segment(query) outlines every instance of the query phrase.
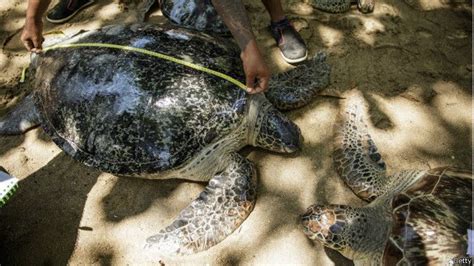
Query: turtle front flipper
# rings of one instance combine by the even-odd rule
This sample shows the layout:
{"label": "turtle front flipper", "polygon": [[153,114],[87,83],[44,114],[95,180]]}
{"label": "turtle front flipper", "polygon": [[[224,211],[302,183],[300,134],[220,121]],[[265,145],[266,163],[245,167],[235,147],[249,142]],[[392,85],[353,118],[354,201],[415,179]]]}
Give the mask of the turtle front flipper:
{"label": "turtle front flipper", "polygon": [[303,63],[292,70],[272,76],[269,87],[270,87],[269,91],[264,94],[270,102],[277,108],[281,110],[289,110],[298,108],[303,106],[310,102],[315,95],[329,84],[330,67],[326,62],[326,55],[322,53],[318,53],[315,57]]}
{"label": "turtle front flipper", "polygon": [[363,120],[361,107],[357,103],[351,102],[347,107],[341,116],[342,120],[342,126],[337,130],[337,134],[334,155],[334,159],[335,169],[345,182],[353,191],[356,195],[365,200],[371,201],[383,193],[391,179],[387,177],[385,164],[374,143]]}
{"label": "turtle front flipper", "polygon": [[34,104],[33,99],[33,95],[29,95],[12,110],[0,119],[0,135],[19,135],[24,133],[30,129],[39,125],[40,123],[40,116]]}
{"label": "turtle front flipper", "polygon": [[147,239],[148,247],[155,249],[160,253],[171,255],[183,255],[195,253],[206,250],[220,242],[240,226],[240,225],[248,216],[253,209],[256,199],[256,172],[254,167],[250,161],[237,154],[232,154],[229,166],[222,172],[211,179],[208,185],[202,193],[188,206],[182,211],[172,224],[162,230],[156,235],[152,236]]}

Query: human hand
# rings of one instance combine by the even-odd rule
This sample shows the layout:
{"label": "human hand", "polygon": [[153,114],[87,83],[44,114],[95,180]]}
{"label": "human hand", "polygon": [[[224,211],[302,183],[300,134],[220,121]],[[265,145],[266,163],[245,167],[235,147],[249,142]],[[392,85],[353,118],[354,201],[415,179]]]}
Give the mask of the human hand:
{"label": "human hand", "polygon": [[256,42],[252,39],[241,53],[241,57],[243,64],[244,71],[246,76],[247,93],[254,94],[266,91],[268,89],[268,85],[270,77],[270,72],[257,46]]}
{"label": "human hand", "polygon": [[33,52],[37,53],[41,52],[42,48],[42,44],[44,40],[42,33],[43,29],[43,24],[41,20],[42,19],[37,20],[32,18],[31,19],[28,18],[25,20],[25,24],[20,38],[27,50]]}

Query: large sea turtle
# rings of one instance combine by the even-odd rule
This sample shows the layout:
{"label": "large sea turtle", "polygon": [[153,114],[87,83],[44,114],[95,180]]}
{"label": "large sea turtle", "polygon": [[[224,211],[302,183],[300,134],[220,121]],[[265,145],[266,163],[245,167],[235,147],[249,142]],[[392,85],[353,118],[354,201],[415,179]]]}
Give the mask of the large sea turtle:
{"label": "large sea turtle", "polygon": [[405,170],[392,175],[387,175],[385,165],[363,121],[360,104],[350,103],[345,112],[334,154],[335,169],[357,196],[371,203],[364,207],[359,208],[342,205],[312,205],[302,217],[305,234],[310,238],[338,251],[348,258],[354,260],[355,265],[446,265],[450,262],[462,262],[461,258],[467,259],[468,228],[472,230],[472,172],[446,167],[426,171],[416,170]]}
{"label": "large sea turtle", "polygon": [[[168,253],[187,254],[205,250],[219,242],[236,229],[252,211],[256,198],[256,176],[253,164],[236,152],[245,146],[250,145],[282,153],[290,153],[298,150],[302,140],[299,128],[276,109],[294,109],[310,101],[314,94],[329,83],[329,67],[325,62],[325,56],[320,54],[291,71],[273,76],[268,94],[250,95],[228,80],[176,63],[133,51],[98,47],[53,48],[33,59],[31,81],[34,92],[0,122],[0,134],[19,134],[39,123],[55,143],[69,155],[89,166],[118,175],[159,179],[178,178],[209,182],[204,191],[180,213],[173,223],[147,240],[150,245]],[[232,41],[185,29],[142,24],[128,26],[112,26],[81,34],[59,44],[96,43],[108,43],[139,48],[164,54],[212,69],[240,80],[245,80],[239,56],[239,49]]]}

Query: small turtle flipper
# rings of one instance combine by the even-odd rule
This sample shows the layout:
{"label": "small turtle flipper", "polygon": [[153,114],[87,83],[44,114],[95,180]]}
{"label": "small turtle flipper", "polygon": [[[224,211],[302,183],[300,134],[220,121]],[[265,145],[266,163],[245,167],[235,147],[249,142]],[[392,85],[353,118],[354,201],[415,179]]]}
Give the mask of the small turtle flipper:
{"label": "small turtle flipper", "polygon": [[277,108],[281,110],[289,110],[301,107],[309,103],[318,92],[329,84],[330,67],[326,62],[326,55],[323,53],[318,53],[316,56],[293,69],[287,72],[278,74],[273,76],[270,81],[269,91],[264,94],[270,102]]}
{"label": "small turtle flipper", "polygon": [[339,13],[344,12],[349,10],[351,6],[351,0],[313,0],[312,2],[315,7],[320,10],[332,13]]}
{"label": "small turtle flipper", "polygon": [[356,195],[365,200],[371,201],[383,193],[386,186],[390,179],[386,174],[386,168],[381,156],[378,151],[376,146],[368,132],[367,126],[363,121],[361,107],[357,104],[353,102],[348,104],[342,117],[342,126],[337,130],[337,134],[334,155],[334,159],[335,169],[345,182],[353,191]]}
{"label": "small turtle flipper", "polygon": [[33,99],[33,95],[29,95],[12,110],[0,119],[0,135],[19,135],[24,133],[30,129],[39,125],[40,123],[40,116],[34,104]]}
{"label": "small turtle flipper", "polygon": [[359,10],[363,13],[369,13],[373,12],[375,4],[375,0],[313,0],[313,4],[316,8],[326,12],[335,13],[339,13],[347,11],[351,8],[351,3],[356,3]]}
{"label": "small turtle flipper", "polygon": [[195,253],[206,250],[220,242],[240,226],[240,225],[248,216],[253,209],[256,199],[256,172],[254,167],[250,161],[237,154],[232,154],[229,166],[222,172],[211,179],[208,185],[198,198],[196,199],[182,211],[172,224],[162,230],[156,235],[152,236],[147,239],[147,247],[155,249],[161,254],[176,255],[183,255]]}

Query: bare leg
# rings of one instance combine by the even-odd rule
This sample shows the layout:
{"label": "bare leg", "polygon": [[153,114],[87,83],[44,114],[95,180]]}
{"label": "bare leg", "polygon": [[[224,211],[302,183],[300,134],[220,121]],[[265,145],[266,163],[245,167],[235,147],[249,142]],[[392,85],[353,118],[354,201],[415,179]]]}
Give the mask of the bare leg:
{"label": "bare leg", "polygon": [[281,3],[281,1],[279,0],[262,0],[262,2],[269,13],[271,18],[272,23],[273,22],[277,22],[283,20],[285,17]]}

